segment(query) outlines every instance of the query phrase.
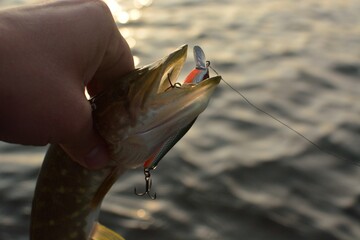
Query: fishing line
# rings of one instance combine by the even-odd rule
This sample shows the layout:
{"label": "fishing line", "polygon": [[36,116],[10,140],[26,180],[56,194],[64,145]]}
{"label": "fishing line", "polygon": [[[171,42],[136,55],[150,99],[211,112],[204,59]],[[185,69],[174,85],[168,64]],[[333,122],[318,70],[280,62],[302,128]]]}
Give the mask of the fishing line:
{"label": "fishing line", "polygon": [[256,110],[269,117],[287,128],[296,134],[301,137],[313,146],[322,152],[323,152],[340,160],[347,161],[360,167],[360,163],[356,161],[352,160],[351,161],[342,157],[335,153],[325,149],[311,140],[307,137],[286,123],[281,120],[277,118],[273,115],[265,111],[256,105],[251,102],[247,97],[238,90],[236,89],[226,81],[225,81],[223,77],[219,75],[217,71],[212,67],[211,68],[210,63],[208,60],[207,63],[208,67],[217,75],[220,76],[222,81],[230,88],[236,93],[244,99],[246,103]]}

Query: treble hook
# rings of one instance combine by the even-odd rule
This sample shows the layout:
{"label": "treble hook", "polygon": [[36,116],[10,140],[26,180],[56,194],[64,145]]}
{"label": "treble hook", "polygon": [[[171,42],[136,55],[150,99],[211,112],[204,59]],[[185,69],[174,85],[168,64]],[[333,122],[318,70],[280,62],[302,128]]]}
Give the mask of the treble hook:
{"label": "treble hook", "polygon": [[136,186],[134,189],[134,193],[139,196],[144,196],[145,194],[149,196],[151,199],[155,200],[156,198],[156,193],[152,196],[150,192],[151,190],[152,182],[151,178],[150,169],[148,168],[144,168],[145,181],[146,185],[145,188],[145,192],[141,193],[137,193]]}

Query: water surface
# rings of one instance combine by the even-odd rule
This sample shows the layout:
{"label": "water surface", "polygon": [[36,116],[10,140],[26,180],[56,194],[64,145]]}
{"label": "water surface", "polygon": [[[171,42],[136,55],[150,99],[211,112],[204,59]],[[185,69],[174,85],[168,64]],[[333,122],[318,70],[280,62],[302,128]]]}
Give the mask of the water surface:
{"label": "water surface", "polygon": [[[154,173],[154,187],[158,195],[156,202],[133,196],[133,186],[140,188],[144,185],[141,169],[126,173],[115,185],[104,201],[101,222],[124,235],[128,239],[156,240],[160,239],[215,240],[260,240],[265,239],[288,240],[360,240],[360,168],[348,162],[330,156],[320,151],[289,130],[250,107],[225,85],[221,84],[209,106],[186,136],[165,158]],[[147,64],[169,53],[182,44],[201,45],[213,66],[231,84],[246,95],[251,101],[287,123],[324,148],[350,160],[360,160],[360,46],[360,2],[355,0],[305,1],[275,0],[229,0],[225,1],[205,0],[156,0],[146,8],[137,8],[132,1],[109,1],[112,7],[120,29],[130,44],[139,66]],[[37,175],[45,149],[0,143],[0,239],[28,239],[28,230],[31,201]],[[36,1],[2,0],[0,6],[20,5]],[[191,59],[185,66],[183,77],[192,67],[193,63]]]}

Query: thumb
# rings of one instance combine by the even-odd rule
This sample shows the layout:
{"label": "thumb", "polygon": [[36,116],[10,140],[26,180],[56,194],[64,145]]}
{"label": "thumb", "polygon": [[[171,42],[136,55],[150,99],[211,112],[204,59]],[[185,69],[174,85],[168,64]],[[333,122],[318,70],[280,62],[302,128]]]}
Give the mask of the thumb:
{"label": "thumb", "polygon": [[73,117],[68,117],[68,121],[70,122],[66,128],[69,130],[67,136],[68,136],[66,142],[59,145],[69,154],[72,159],[77,162],[81,165],[87,168],[92,169],[98,169],[103,167],[107,165],[110,160],[108,149],[104,139],[100,136],[94,127],[92,115],[92,111],[89,103],[88,104],[87,100],[81,102],[83,106],[79,108],[71,114],[68,114]]}
{"label": "thumb", "polygon": [[107,147],[103,139],[93,130],[92,132],[88,133],[89,137],[83,139],[81,143],[77,144],[61,144],[61,146],[64,150],[64,151],[68,153],[73,160],[77,162],[81,165],[87,168],[92,169],[99,169],[106,166],[109,161],[109,155]]}

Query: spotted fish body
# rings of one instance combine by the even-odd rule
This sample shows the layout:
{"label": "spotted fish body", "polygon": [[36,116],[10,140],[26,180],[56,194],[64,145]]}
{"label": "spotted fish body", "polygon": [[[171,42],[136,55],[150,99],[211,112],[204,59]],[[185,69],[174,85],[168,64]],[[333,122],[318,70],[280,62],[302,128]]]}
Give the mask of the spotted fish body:
{"label": "spotted fish body", "polygon": [[105,240],[109,239],[118,240],[123,238],[112,231],[97,223],[99,213],[102,200],[110,188],[120,175],[127,169],[140,166],[156,152],[169,138],[188,125],[206,108],[213,91],[220,81],[220,77],[209,78],[197,84],[185,84],[180,88],[169,88],[170,84],[167,80],[168,77],[176,80],[186,58],[187,46],[184,45],[166,57],[148,66],[135,70],[119,80],[114,82],[112,86],[90,101],[94,108],[93,115],[96,127],[109,146],[111,158],[109,165],[100,170],[88,170],[71,160],[58,144],[50,146],[40,171],[34,196],[31,218],[30,240],[42,240],[46,239],[57,240]]}
{"label": "spotted fish body", "polygon": [[64,240],[77,239],[89,239],[89,233],[91,232],[98,215],[100,204],[94,197],[102,184],[108,176],[113,173],[113,169],[109,167],[98,171],[91,171],[84,168],[72,161],[66,153],[57,145],[52,145],[47,152],[38,180],[32,208],[31,231],[30,239],[35,240],[45,239]]}

